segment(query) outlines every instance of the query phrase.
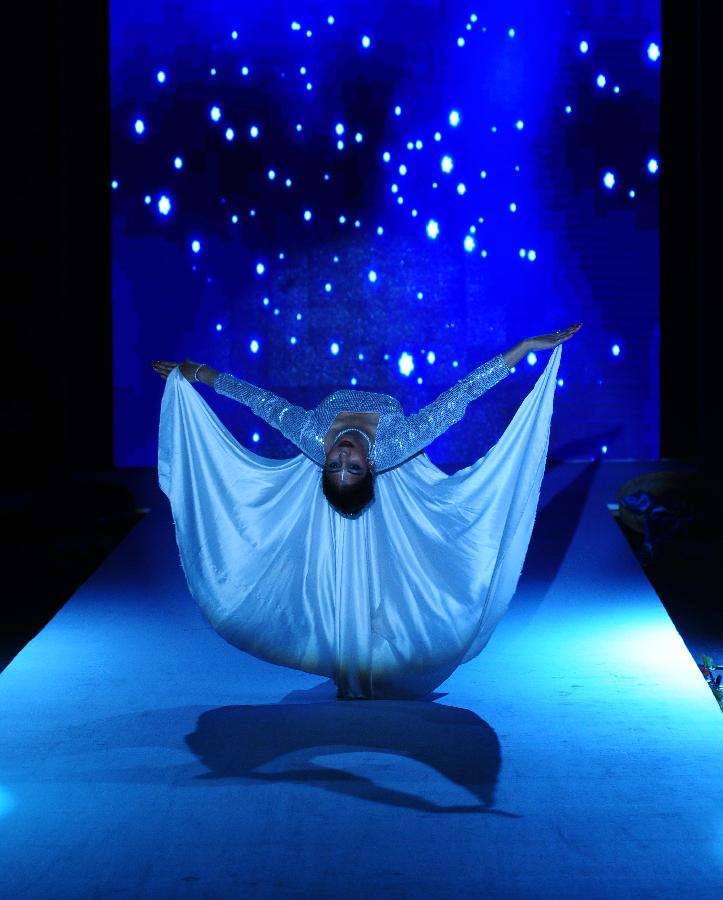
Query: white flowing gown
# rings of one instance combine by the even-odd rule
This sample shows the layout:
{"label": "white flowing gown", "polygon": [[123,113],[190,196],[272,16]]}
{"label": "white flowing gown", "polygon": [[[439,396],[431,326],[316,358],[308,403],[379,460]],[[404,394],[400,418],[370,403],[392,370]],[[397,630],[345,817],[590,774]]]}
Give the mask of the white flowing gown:
{"label": "white flowing gown", "polygon": [[182,566],[191,594],[214,629],[231,644],[263,660],[334,679],[340,698],[420,698],[436,688],[461,664],[479,655],[508,607],[518,583],[534,523],[547,454],[554,393],[561,354],[559,345],[498,441],[478,462],[447,476],[422,453],[375,477],[375,498],[358,519],[343,518],[332,509],[321,492],[321,468],[304,454],[285,460],[266,459],[247,450],[227,430],[197,390],[174,368],[166,381],[160,412],[158,471],[160,487],[169,498]]}

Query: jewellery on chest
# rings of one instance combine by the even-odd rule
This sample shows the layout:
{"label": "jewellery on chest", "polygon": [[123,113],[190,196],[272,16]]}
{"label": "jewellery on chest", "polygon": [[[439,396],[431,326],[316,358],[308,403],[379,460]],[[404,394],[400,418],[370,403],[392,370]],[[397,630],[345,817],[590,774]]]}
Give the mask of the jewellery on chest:
{"label": "jewellery on chest", "polygon": [[369,437],[359,428],[350,427],[342,430],[336,436],[334,440],[334,446],[338,443],[339,439],[344,435],[352,432],[361,435],[367,443],[367,456],[370,456],[372,443]]}

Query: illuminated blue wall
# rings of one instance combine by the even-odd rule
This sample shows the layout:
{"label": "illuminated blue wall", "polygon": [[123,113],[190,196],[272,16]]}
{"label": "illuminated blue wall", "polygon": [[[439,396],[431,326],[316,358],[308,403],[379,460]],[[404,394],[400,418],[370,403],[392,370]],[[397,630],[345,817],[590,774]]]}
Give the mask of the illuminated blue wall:
{"label": "illuminated blue wall", "polygon": [[[655,458],[659,455],[658,314],[658,146],[660,13],[655,2],[446,3],[418,2],[270,2],[266,3],[118,1],[112,4],[113,206],[113,277],[116,464],[155,465],[160,395],[165,384],[150,369],[153,359],[200,360],[311,406],[340,385],[392,393],[412,413],[476,366],[525,337],[583,321],[586,327],[564,347],[549,454],[554,458]],[[520,362],[515,373],[470,407],[466,419],[433,445],[429,454],[437,464],[461,464],[478,457],[495,441],[549,357]],[[266,456],[288,456],[296,450],[247,410],[203,386],[198,387],[240,442]]]}

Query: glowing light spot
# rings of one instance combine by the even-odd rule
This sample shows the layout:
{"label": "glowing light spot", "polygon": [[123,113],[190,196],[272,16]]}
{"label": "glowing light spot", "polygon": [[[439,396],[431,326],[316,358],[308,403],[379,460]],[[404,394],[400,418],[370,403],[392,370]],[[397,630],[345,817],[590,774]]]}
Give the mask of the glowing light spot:
{"label": "glowing light spot", "polygon": [[368,274],[368,279],[371,283],[375,283],[378,279],[377,273],[373,270],[370,270]]}
{"label": "glowing light spot", "polygon": [[210,116],[212,121],[217,122],[221,119],[221,115],[222,115],[220,107],[216,106],[213,106],[210,111]]}
{"label": "glowing light spot", "polygon": [[210,71],[211,76],[216,76],[217,72],[216,68],[211,68]]}
{"label": "glowing light spot", "polygon": [[303,129],[302,125],[300,123],[296,125],[296,130],[297,132],[301,132]]}
{"label": "glowing light spot", "polygon": [[470,20],[472,23],[476,23],[478,19],[478,18],[477,14],[473,13],[470,16]]}
{"label": "glowing light spot", "polygon": [[159,199],[158,204],[158,209],[161,214],[165,216],[169,214],[171,210],[172,206],[170,199],[166,195],[162,195]]}
{"label": "glowing light spot", "polygon": [[617,85],[616,84],[613,88],[613,93],[617,95],[618,94],[620,93],[620,87]]}
{"label": "glowing light spot", "polygon": [[537,362],[537,357],[535,353],[530,351],[527,355],[526,359],[527,363],[531,366],[535,365]]}
{"label": "glowing light spot", "polygon": [[260,440],[260,436],[258,432],[254,432],[252,436],[252,441],[257,444]]}
{"label": "glowing light spot", "polygon": [[135,132],[139,135],[143,134],[145,130],[145,124],[142,119],[137,119],[134,124],[134,128]]}
{"label": "glowing light spot", "polygon": [[589,50],[589,45],[587,41],[586,40],[582,40],[579,45],[579,49],[580,53],[585,54],[587,54]]}
{"label": "glowing light spot", "polygon": [[401,205],[404,203],[404,199],[402,196],[398,196],[400,197],[397,197],[397,202],[400,206]]}
{"label": "glowing light spot", "polygon": [[394,110],[394,114],[397,116],[401,116],[402,112],[402,110],[401,106],[397,105]]}
{"label": "glowing light spot", "polygon": [[408,377],[414,369],[414,363],[413,356],[405,351],[400,356],[398,360],[398,366],[399,370],[403,375]]}
{"label": "glowing light spot", "polygon": [[345,224],[347,220],[345,215],[340,215],[338,220],[341,225]]}
{"label": "glowing light spot", "polygon": [[264,297],[262,302],[264,306],[268,306],[270,302],[270,301],[268,297]]}
{"label": "glowing light spot", "polygon": [[525,258],[527,254],[527,252],[525,248],[520,248],[519,253],[520,258]]}
{"label": "glowing light spot", "polygon": [[359,361],[363,361],[364,359],[364,355],[361,351],[358,355],[358,359]]}
{"label": "glowing light spot", "polygon": [[417,217],[418,215],[418,211],[415,209],[414,208],[411,212],[412,217]]}
{"label": "glowing light spot", "polygon": [[450,124],[454,127],[458,126],[461,120],[459,112],[454,110],[449,113],[449,120]]}
{"label": "glowing light spot", "polygon": [[181,158],[177,156],[174,160],[174,167],[178,170],[180,170],[183,166],[183,162]]}
{"label": "glowing light spot", "polygon": [[481,255],[482,258],[487,258],[488,254],[488,251],[486,250],[482,250],[480,255]]}
{"label": "glowing light spot", "polygon": [[515,213],[517,210],[517,203],[513,202],[509,204],[509,208],[512,213]]}
{"label": "glowing light spot", "polygon": [[441,168],[443,172],[448,173],[452,171],[454,165],[453,161],[451,157],[445,154],[441,161]]}
{"label": "glowing light spot", "polygon": [[371,39],[368,35],[364,35],[361,40],[361,41],[363,48],[368,49],[371,45]]}
{"label": "glowing light spot", "polygon": [[191,248],[194,253],[199,253],[201,249],[201,245],[199,241],[194,239],[191,243]]}
{"label": "glowing light spot", "polygon": [[390,189],[392,193],[397,194],[399,189],[397,184],[395,183],[396,184],[392,184]]}
{"label": "glowing light spot", "polygon": [[119,183],[118,181],[114,179],[111,183],[111,186],[113,190],[117,189],[119,185]]}
{"label": "glowing light spot", "polygon": [[599,74],[596,79],[596,83],[599,88],[605,88],[607,81],[605,74]]}
{"label": "glowing light spot", "polygon": [[330,348],[330,353],[333,355],[338,355],[340,351],[340,346],[338,342],[335,341],[331,343]]}
{"label": "glowing light spot", "polygon": [[250,351],[255,354],[259,352],[260,346],[259,342],[255,339],[250,341],[249,347]]}
{"label": "glowing light spot", "polygon": [[221,323],[217,323],[215,327],[217,332],[218,332],[222,331],[223,327]]}
{"label": "glowing light spot", "polygon": [[609,171],[604,173],[602,181],[604,185],[608,190],[612,190],[615,185],[616,181],[614,173]]}
{"label": "glowing light spot", "polygon": [[572,106],[570,105],[566,105],[565,108],[565,113],[569,115],[570,114],[572,113]]}
{"label": "glowing light spot", "polygon": [[335,21],[335,19],[333,15],[329,15],[327,19],[327,23],[330,25],[334,25]]}
{"label": "glowing light spot", "polygon": [[276,178],[276,174],[275,170],[272,169],[267,172],[269,180],[273,180]]}
{"label": "glowing light spot", "polygon": [[236,40],[238,37],[238,33],[235,29],[231,34],[233,40]]}
{"label": "glowing light spot", "polygon": [[311,220],[312,216],[312,212],[309,210],[305,210],[303,214],[304,220],[308,222],[309,221]]}
{"label": "glowing light spot", "polygon": [[355,142],[360,144],[363,140],[363,136],[361,133],[357,132],[355,135]]}
{"label": "glowing light spot", "polygon": [[659,170],[659,165],[658,160],[652,158],[647,162],[647,167],[648,171],[652,174],[656,174]]}
{"label": "glowing light spot", "polygon": [[306,90],[310,92],[313,88],[313,84],[311,82],[307,82],[306,86]]}
{"label": "glowing light spot", "polygon": [[508,31],[508,35],[510,38],[514,38],[516,33],[514,28],[510,28]]}
{"label": "glowing light spot", "polygon": [[621,349],[619,345],[617,344],[613,344],[611,348],[611,351],[612,355],[616,357],[620,355]]}
{"label": "glowing light spot", "polygon": [[484,170],[483,169],[480,173],[480,178],[485,179],[487,178],[487,172]]}
{"label": "glowing light spot", "polygon": [[463,196],[466,192],[466,185],[463,183],[459,183],[457,186],[457,193],[461,196]]}
{"label": "glowing light spot", "polygon": [[258,126],[254,125],[252,125],[249,130],[250,138],[254,139],[258,138],[260,132]]}
{"label": "glowing light spot", "polygon": [[634,189],[631,189],[628,193],[628,195],[630,199],[634,199],[636,195],[636,193]]}
{"label": "glowing light spot", "polygon": [[289,188],[292,186],[292,180],[289,178],[288,177],[285,181],[285,185],[288,189]]}
{"label": "glowing light spot", "polygon": [[335,133],[339,136],[343,135],[345,130],[343,123],[337,123],[335,127]]}
{"label": "glowing light spot", "polygon": [[152,199],[150,195],[146,195],[144,198],[144,202],[146,205],[150,205],[152,201]]}
{"label": "glowing light spot", "polygon": [[441,141],[442,137],[441,133],[438,130],[434,135],[434,140],[437,142]]}
{"label": "glowing light spot", "polygon": [[297,31],[301,30],[301,26],[299,22],[293,21],[291,24],[291,29],[295,31]]}
{"label": "glowing light spot", "polygon": [[385,151],[382,156],[384,162],[386,163],[390,162],[391,156],[389,152]]}
{"label": "glowing light spot", "polygon": [[661,53],[659,45],[655,42],[651,42],[648,46],[647,51],[647,55],[650,60],[656,62],[660,57]]}
{"label": "glowing light spot", "polygon": [[524,122],[522,120],[518,120],[515,124],[516,129],[519,130],[523,130],[524,126]]}
{"label": "glowing light spot", "polygon": [[327,282],[324,287],[325,291],[329,294],[332,290],[332,284]]}
{"label": "glowing light spot", "polygon": [[234,130],[230,127],[228,128],[227,128],[225,133],[225,137],[228,142],[233,141],[235,134]]}
{"label": "glowing light spot", "polygon": [[378,226],[376,230],[378,235],[380,236],[383,235],[384,231],[383,227],[382,226]]}
{"label": "glowing light spot", "polygon": [[165,72],[161,70],[159,70],[156,74],[156,78],[158,82],[158,83],[162,84],[165,83],[167,77]]}
{"label": "glowing light spot", "polygon": [[243,66],[241,70],[241,72],[242,76],[246,77],[249,75],[250,71],[248,67],[247,66]]}
{"label": "glowing light spot", "polygon": [[428,236],[432,239],[436,239],[440,233],[439,223],[432,218],[427,224],[426,228],[426,232]]}
{"label": "glowing light spot", "polygon": [[608,451],[608,446],[603,444],[600,449],[603,454],[606,454]]}
{"label": "glowing light spot", "polygon": [[418,300],[422,300],[424,295],[422,291],[418,291],[416,296]]}
{"label": "glowing light spot", "polygon": [[529,250],[527,255],[528,259],[528,260],[533,262],[537,259],[537,255],[535,250]]}
{"label": "glowing light spot", "polygon": [[353,387],[354,386],[357,384],[357,378],[353,376],[352,378],[351,376],[350,383]]}
{"label": "glowing light spot", "polygon": [[467,252],[472,252],[475,248],[476,244],[474,239],[471,235],[467,235],[464,239],[464,247]]}
{"label": "glowing light spot", "polygon": [[341,139],[337,141],[337,149],[340,151],[344,149],[344,143]]}
{"label": "glowing light spot", "polygon": [[436,359],[436,355],[433,351],[429,351],[426,357],[427,361],[430,365],[435,363]]}
{"label": "glowing light spot", "polygon": [[258,275],[262,275],[265,273],[266,269],[264,264],[260,262],[256,264],[256,271]]}
{"label": "glowing light spot", "polygon": [[564,379],[562,378],[558,378],[557,381],[557,386],[562,387],[564,386]]}
{"label": "glowing light spot", "polygon": [[297,343],[297,339],[295,336],[291,336],[290,338],[290,342],[293,346],[294,345]]}

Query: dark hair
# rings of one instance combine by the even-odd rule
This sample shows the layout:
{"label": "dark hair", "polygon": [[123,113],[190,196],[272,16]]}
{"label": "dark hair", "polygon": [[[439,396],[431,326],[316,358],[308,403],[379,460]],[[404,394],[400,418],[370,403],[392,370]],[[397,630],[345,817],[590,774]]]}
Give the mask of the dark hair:
{"label": "dark hair", "polygon": [[374,498],[373,475],[372,469],[368,467],[365,477],[354,484],[341,486],[332,481],[327,471],[323,470],[322,481],[322,490],[329,503],[339,512],[348,516],[353,516],[362,511]]}

